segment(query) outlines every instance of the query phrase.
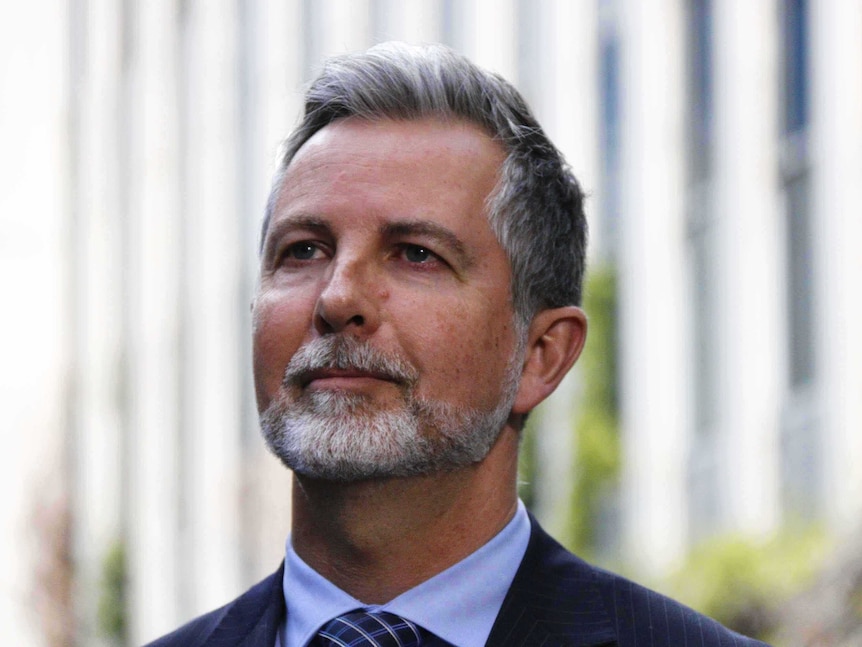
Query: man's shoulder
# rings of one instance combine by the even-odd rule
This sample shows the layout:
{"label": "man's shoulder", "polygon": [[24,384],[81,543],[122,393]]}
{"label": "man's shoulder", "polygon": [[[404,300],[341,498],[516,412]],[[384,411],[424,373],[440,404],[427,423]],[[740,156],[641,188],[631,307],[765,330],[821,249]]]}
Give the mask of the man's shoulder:
{"label": "man's shoulder", "polygon": [[207,613],[192,620],[170,633],[159,638],[144,647],[161,647],[184,646],[195,647],[206,644],[206,640],[211,636],[214,630],[222,621],[227,611],[233,603],[233,602]]}
{"label": "man's shoulder", "polygon": [[613,619],[619,636],[620,645],[637,644],[665,645],[742,646],[764,646],[762,642],[734,632],[713,619],[667,596],[615,573],[591,566],[595,574],[596,584],[609,614]]}
{"label": "man's shoulder", "polygon": [[[763,646],[760,642],[733,632],[714,620],[668,597],[617,574],[596,567],[574,555],[545,533],[533,519],[533,530],[529,547],[503,608],[514,618],[521,612],[534,623],[531,632],[546,631],[541,637],[548,644],[571,644],[565,639],[572,636],[587,637],[583,644],[616,644],[622,647],[648,644],[657,647],[702,647]],[[510,631],[518,634],[518,626],[513,622]],[[523,637],[535,641],[538,636]]]}
{"label": "man's shoulder", "polygon": [[238,644],[239,640],[256,632],[271,639],[270,645],[275,643],[275,632],[284,612],[281,588],[283,565],[279,570],[264,579],[234,600],[219,608],[193,619],[174,631],[150,643],[144,647],[201,647],[205,645],[229,645]]}

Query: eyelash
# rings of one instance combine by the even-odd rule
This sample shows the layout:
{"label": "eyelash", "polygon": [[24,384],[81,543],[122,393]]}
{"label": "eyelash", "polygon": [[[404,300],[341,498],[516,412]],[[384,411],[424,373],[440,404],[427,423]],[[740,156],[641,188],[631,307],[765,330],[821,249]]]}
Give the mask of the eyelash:
{"label": "eyelash", "polygon": [[[319,246],[314,243],[302,241],[291,245],[287,248],[285,253],[286,255],[293,254],[300,250],[305,251],[310,251],[312,256],[313,256],[316,251],[321,251]],[[298,260],[310,260],[306,258],[302,258]]]}
{"label": "eyelash", "polygon": [[[427,264],[432,261],[444,262],[440,256],[427,247],[423,245],[411,243],[402,243],[399,247],[403,257],[411,264],[422,265]],[[420,261],[416,260],[411,260],[407,257],[410,252],[418,252],[426,255],[425,260]]]}
{"label": "eyelash", "polygon": [[[320,260],[314,257],[319,253],[329,256],[328,248],[320,243],[312,240],[302,240],[287,245],[279,255],[279,264],[290,263],[304,263]],[[416,243],[401,243],[396,246],[397,252],[394,256],[416,267],[432,265],[437,263],[448,266],[447,262],[439,255],[426,246]],[[409,260],[408,255],[412,252],[418,252],[424,256],[424,260]],[[297,255],[303,252],[310,254],[304,258]]]}
{"label": "eyelash", "polygon": [[[279,265],[288,262],[310,262],[318,259],[313,258],[318,252],[326,254],[326,248],[315,241],[303,240],[289,244],[283,249],[279,255]],[[304,258],[297,257],[296,253],[303,250],[309,251],[311,256]]]}

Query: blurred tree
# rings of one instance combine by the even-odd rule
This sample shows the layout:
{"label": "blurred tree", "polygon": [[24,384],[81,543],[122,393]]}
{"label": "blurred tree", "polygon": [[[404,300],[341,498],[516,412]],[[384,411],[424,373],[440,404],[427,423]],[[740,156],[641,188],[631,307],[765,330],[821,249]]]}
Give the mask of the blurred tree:
{"label": "blurred tree", "polygon": [[778,620],[779,629],[776,633],[774,643],[780,645],[812,647],[826,645],[834,647],[857,647],[862,644],[862,524],[855,531],[844,538],[839,549],[830,553],[825,567],[817,576],[813,584],[782,607]]}
{"label": "blurred tree", "polygon": [[594,269],[587,278],[584,296],[584,309],[589,318],[589,332],[585,349],[579,363],[583,386],[577,416],[573,426],[576,435],[574,465],[575,475],[570,507],[569,534],[563,539],[570,549],[589,560],[608,553],[599,546],[600,519],[608,517],[605,508],[615,505],[620,467],[620,451],[617,391],[616,298],[616,279],[612,268],[606,266]]}
{"label": "blurred tree", "polygon": [[743,634],[767,640],[773,637],[780,620],[780,609],[812,579],[826,552],[825,532],[814,526],[788,528],[769,540],[761,541],[736,534],[713,537],[693,549],[683,567],[669,578],[668,585],[663,587],[674,597]]}
{"label": "blurred tree", "polygon": [[126,579],[127,564],[124,544],[120,541],[116,541],[106,553],[103,565],[102,588],[99,601],[98,616],[100,633],[109,639],[115,644],[124,644],[127,626],[126,617]]}
{"label": "blurred tree", "polygon": [[[583,307],[589,318],[589,332],[586,346],[577,366],[582,378],[583,387],[571,428],[576,437],[572,462],[575,475],[566,520],[561,525],[566,529],[558,539],[570,549],[589,560],[608,555],[598,545],[600,520],[607,516],[605,508],[615,505],[620,461],[620,448],[618,434],[616,380],[616,277],[609,266],[591,270],[585,285]],[[542,477],[537,455],[536,437],[541,425],[542,412],[538,411],[529,420],[523,435],[519,457],[519,495],[529,509],[535,504],[536,489],[535,482]]]}

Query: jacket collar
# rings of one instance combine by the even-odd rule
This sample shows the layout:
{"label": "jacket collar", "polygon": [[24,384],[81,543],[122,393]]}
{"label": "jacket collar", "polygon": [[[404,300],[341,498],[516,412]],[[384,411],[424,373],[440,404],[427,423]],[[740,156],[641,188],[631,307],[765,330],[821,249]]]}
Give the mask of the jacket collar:
{"label": "jacket collar", "polygon": [[524,558],[501,608],[487,644],[497,647],[513,647],[527,645],[541,645],[549,647],[593,647],[616,644],[616,632],[596,583],[596,570],[570,553],[548,535],[531,515],[532,533]]}
{"label": "jacket collar", "polygon": [[284,566],[283,562],[277,571],[259,583],[228,606],[223,617],[204,644],[210,647],[273,647],[276,643],[276,635],[285,617],[286,611],[282,585]]}
{"label": "jacket collar", "polygon": [[[616,645],[616,633],[596,584],[596,570],[567,551],[548,535],[531,515],[531,535],[527,550],[499,613],[487,643],[496,647],[522,647],[526,645],[542,645],[546,647],[594,647]],[[214,647],[270,647],[275,645],[277,632],[284,621],[286,612],[282,587],[284,564],[278,571],[261,582],[231,604],[205,644]]]}

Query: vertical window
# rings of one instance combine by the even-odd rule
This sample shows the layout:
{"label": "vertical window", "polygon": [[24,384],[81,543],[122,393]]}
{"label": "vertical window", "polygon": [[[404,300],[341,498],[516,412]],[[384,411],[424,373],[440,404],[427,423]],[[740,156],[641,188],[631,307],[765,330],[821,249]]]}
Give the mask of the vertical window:
{"label": "vertical window", "polygon": [[711,173],[711,163],[713,144],[713,75],[712,29],[712,9],[710,0],[692,0],[689,5],[688,27],[689,43],[688,61],[689,109],[688,107],[689,151],[693,180],[708,180]]}
{"label": "vertical window", "polygon": [[814,279],[811,211],[809,202],[810,184],[810,162],[808,154],[809,88],[808,57],[808,4],[806,0],[783,0],[780,6],[781,51],[780,102],[781,107],[780,176],[785,208],[786,242],[787,358],[787,378],[788,396],[783,418],[782,433],[782,484],[784,509],[793,516],[811,517],[815,515],[822,495],[821,456],[821,440],[818,436],[812,386],[816,378],[816,361],[814,331]]}
{"label": "vertical window", "polygon": [[687,118],[688,193],[687,206],[693,296],[694,384],[695,423],[697,430],[704,432],[715,423],[716,411],[716,356],[715,331],[712,327],[715,320],[715,289],[713,251],[714,247],[713,220],[711,207],[713,138],[712,45],[712,20],[710,0],[691,0],[688,13]]}
{"label": "vertical window", "polygon": [[715,412],[716,367],[713,323],[715,308],[714,266],[712,252],[714,245],[711,199],[713,141],[712,40],[711,8],[709,0],[694,0],[688,5],[687,26],[687,140],[688,174],[687,218],[691,265],[693,317],[694,397],[695,427],[704,434],[714,422]]}
{"label": "vertical window", "polygon": [[808,60],[807,36],[808,22],[807,0],[786,0],[782,20],[784,51],[784,128],[785,132],[797,132],[806,129],[808,118]]}
{"label": "vertical window", "polygon": [[808,107],[807,0],[785,0],[782,22],[783,41],[782,126],[783,131],[781,176],[785,198],[787,225],[787,268],[789,343],[789,379],[791,388],[796,390],[810,383],[814,377],[815,363],[813,348],[813,287],[811,230],[809,200],[809,163],[807,150]]}
{"label": "vertical window", "polygon": [[[619,242],[618,225],[620,219],[621,185],[621,54],[618,14],[619,2],[615,0],[601,0],[599,5],[598,70],[599,76],[600,154],[600,168],[602,192],[601,208],[596,226],[602,231],[598,238],[603,247],[593,251],[598,264],[604,261],[610,267],[616,261]],[[595,398],[605,402],[606,411],[616,420],[618,415],[617,386],[619,377],[618,358],[613,349],[618,347],[616,312],[616,283],[611,279],[598,284],[591,297],[594,314],[604,318],[604,334],[599,334],[595,341],[604,343],[606,349],[601,360],[606,369],[604,398]],[[616,474],[601,482],[602,491],[594,505],[595,523],[593,539],[593,550],[597,559],[609,563],[619,559],[621,550],[622,524],[619,478]],[[615,422],[613,434],[619,433]]]}
{"label": "vertical window", "polygon": [[613,262],[618,242],[618,226],[620,210],[621,181],[620,176],[621,154],[620,73],[620,38],[618,33],[616,12],[617,4],[614,0],[599,0],[599,35],[598,42],[600,133],[600,180],[602,188],[601,208],[596,226],[601,232],[597,239],[602,243],[603,249],[594,250],[598,257]]}
{"label": "vertical window", "polygon": [[716,261],[716,236],[712,203],[714,138],[713,117],[714,110],[713,89],[712,4],[710,0],[692,0],[687,4],[686,23],[687,28],[686,87],[687,226],[691,307],[693,436],[689,467],[689,516],[691,537],[695,540],[710,533],[720,523],[717,450],[714,430],[718,421],[718,373]]}

